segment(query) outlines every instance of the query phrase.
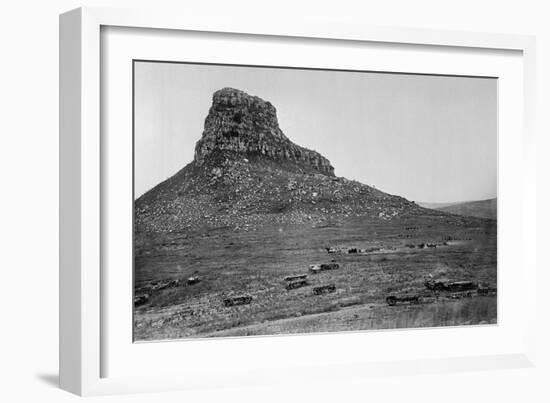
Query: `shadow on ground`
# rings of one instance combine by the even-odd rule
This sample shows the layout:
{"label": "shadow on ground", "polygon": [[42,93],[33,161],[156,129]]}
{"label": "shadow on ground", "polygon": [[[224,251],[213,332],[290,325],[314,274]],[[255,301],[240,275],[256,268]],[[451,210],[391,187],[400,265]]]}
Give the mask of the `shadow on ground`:
{"label": "shadow on ground", "polygon": [[59,387],[59,378],[58,374],[46,373],[38,373],[40,374],[35,374],[36,378],[48,385],[54,387]]}

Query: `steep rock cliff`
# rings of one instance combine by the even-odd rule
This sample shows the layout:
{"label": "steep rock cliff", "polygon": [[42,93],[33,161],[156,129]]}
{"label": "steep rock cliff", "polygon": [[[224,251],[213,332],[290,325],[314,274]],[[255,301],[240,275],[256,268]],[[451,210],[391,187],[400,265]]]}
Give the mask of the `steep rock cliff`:
{"label": "steep rock cliff", "polygon": [[214,93],[212,105],[206,119],[202,138],[197,142],[195,150],[195,163],[200,167],[214,151],[228,151],[253,156],[260,155],[276,161],[289,161],[305,168],[313,169],[319,172],[330,176],[334,176],[334,170],[329,160],[318,153],[295,144],[286,137],[279,127],[275,108],[271,103],[236,89],[224,88]]}

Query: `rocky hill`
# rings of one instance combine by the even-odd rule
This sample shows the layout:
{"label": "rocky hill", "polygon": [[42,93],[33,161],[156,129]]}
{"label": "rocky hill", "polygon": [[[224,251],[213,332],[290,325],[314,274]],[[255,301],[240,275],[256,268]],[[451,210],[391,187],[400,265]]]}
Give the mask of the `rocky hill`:
{"label": "rocky hill", "polygon": [[214,93],[212,105],[206,118],[203,136],[196,144],[194,160],[173,176],[149,191],[135,201],[135,231],[140,232],[171,232],[203,227],[212,227],[251,230],[256,226],[268,223],[309,223],[352,216],[369,216],[377,219],[388,220],[405,215],[431,212],[401,197],[387,194],[364,184],[335,176],[333,168],[329,160],[318,153],[295,144],[284,135],[278,125],[275,107],[268,102],[235,89],[225,88]]}

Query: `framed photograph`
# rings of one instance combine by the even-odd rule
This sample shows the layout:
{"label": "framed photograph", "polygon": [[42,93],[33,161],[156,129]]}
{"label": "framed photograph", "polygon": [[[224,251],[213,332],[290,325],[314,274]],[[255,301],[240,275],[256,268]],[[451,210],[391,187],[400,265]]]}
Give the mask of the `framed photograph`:
{"label": "framed photograph", "polygon": [[534,39],[528,36],[352,26],[334,24],[231,20],[216,21],[148,12],[95,9],[74,10],[60,16],[60,246],[60,380],[62,388],[84,395],[265,383],[277,380],[327,379],[385,373],[394,374],[531,366],[534,361],[535,263],[528,251],[534,232],[532,143],[534,88]]}

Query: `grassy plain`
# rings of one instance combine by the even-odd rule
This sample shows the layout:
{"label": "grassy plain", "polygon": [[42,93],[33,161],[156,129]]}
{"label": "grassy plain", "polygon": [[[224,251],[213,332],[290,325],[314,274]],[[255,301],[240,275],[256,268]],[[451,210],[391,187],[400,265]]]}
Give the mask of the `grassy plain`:
{"label": "grassy plain", "polygon": [[[424,304],[387,306],[384,299],[391,294],[414,294],[432,296],[423,283],[428,278],[453,281],[468,280],[497,287],[497,252],[496,221],[448,215],[444,217],[427,214],[395,217],[385,220],[362,217],[352,217],[318,223],[291,225],[271,225],[245,230],[226,228],[207,228],[186,232],[136,234],[135,257],[135,293],[139,294],[151,282],[159,280],[185,279],[192,276],[199,276],[202,281],[193,285],[186,284],[153,292],[146,303],[134,309],[134,337],[136,341],[200,337],[316,332],[484,324],[497,323],[496,296],[478,297],[456,300],[439,298]],[[333,262],[339,263],[340,269],[308,275],[308,286],[291,290],[285,290],[284,276],[307,273],[310,264]],[[253,297],[249,305],[226,307],[222,300],[228,296],[245,294]],[[328,254],[324,247],[356,248],[372,250],[369,254]],[[337,292],[324,295],[313,295],[312,287],[334,283]],[[436,248],[410,248],[408,244],[436,243]]]}

